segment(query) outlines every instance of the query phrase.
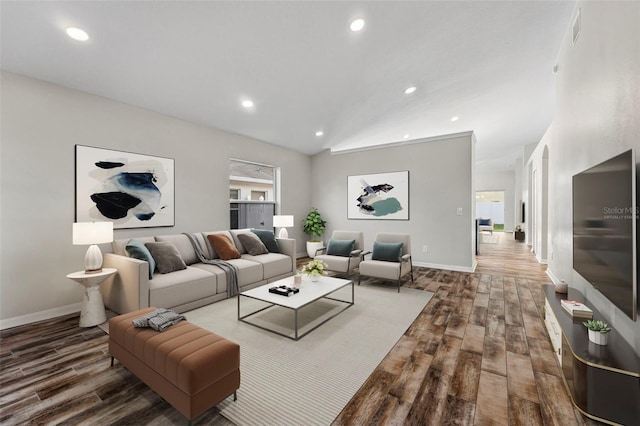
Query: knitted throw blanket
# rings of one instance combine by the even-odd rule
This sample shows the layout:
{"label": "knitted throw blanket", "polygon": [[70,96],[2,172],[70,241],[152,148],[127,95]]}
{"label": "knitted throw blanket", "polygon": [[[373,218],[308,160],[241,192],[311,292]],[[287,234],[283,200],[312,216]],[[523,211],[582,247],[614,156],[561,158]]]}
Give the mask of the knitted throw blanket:
{"label": "knitted throw blanket", "polygon": [[161,332],[165,330],[169,327],[183,320],[186,320],[186,317],[166,308],[160,308],[142,317],[132,320],[133,326],[140,328],[148,327]]}
{"label": "knitted throw blanket", "polygon": [[194,234],[183,233],[188,236],[199,260],[202,263],[213,265],[217,266],[224,270],[227,281],[227,289],[228,297],[236,296],[239,292],[239,289],[237,275],[237,267],[230,263],[220,259],[210,259],[205,256],[203,250]]}

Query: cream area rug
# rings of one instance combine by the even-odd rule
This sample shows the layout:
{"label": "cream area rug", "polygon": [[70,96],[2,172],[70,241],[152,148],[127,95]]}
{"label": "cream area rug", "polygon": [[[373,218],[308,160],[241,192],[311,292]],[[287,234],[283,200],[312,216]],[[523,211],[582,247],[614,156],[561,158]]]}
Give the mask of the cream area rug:
{"label": "cream area rug", "polygon": [[[297,341],[292,340],[237,320],[237,298],[228,299],[184,314],[189,321],[239,344],[241,348],[241,384],[236,402],[229,398],[218,405],[223,416],[238,425],[328,425],[333,421],[422,310],[432,296],[430,292],[404,288],[397,294],[395,286],[355,285],[355,304]],[[299,324],[312,328],[318,321],[344,308],[342,303],[322,299],[302,309],[299,314]],[[255,322],[285,332],[293,326],[293,312],[281,308],[270,308],[252,318]],[[242,297],[241,304],[243,314],[263,304]],[[333,294],[337,299],[350,300],[351,286]]]}
{"label": "cream area rug", "polygon": [[494,234],[488,234],[482,233],[480,242],[482,243],[491,244],[497,244],[498,242],[498,236]]}

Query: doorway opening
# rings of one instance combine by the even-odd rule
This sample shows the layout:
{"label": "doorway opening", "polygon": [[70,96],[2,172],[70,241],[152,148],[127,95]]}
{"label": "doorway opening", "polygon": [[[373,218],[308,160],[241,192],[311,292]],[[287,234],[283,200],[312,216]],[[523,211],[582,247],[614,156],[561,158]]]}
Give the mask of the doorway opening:
{"label": "doorway opening", "polygon": [[485,220],[490,219],[493,227],[493,231],[504,232],[505,216],[505,191],[501,190],[494,191],[476,191],[476,217],[481,220]]}

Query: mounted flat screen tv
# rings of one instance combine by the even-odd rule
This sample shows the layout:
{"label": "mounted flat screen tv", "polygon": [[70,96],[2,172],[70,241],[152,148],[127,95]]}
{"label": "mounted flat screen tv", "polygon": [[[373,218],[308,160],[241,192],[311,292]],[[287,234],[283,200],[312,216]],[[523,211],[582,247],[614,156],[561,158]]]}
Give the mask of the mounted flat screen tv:
{"label": "mounted flat screen tv", "polygon": [[636,227],[636,202],[635,157],[633,150],[629,150],[573,176],[573,268],[616,306],[633,320],[637,318],[638,305],[637,290]]}

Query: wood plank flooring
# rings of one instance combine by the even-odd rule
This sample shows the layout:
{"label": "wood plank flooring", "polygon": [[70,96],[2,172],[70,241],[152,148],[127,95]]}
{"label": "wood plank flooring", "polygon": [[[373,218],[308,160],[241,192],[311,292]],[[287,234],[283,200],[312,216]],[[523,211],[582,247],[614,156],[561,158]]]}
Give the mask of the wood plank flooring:
{"label": "wood plank flooring", "polygon": [[[586,421],[574,411],[561,379],[540,315],[543,300],[539,286],[549,280],[544,273],[545,267],[536,263],[526,244],[514,242],[511,234],[499,234],[499,244],[482,244],[476,272],[469,274],[415,267],[416,281],[405,286],[432,291],[436,294],[422,312],[334,422],[335,425],[451,425],[511,425],[529,424],[583,425]],[[0,331],[0,425],[35,424],[104,425],[182,425],[188,422],[167,403],[122,367],[110,368],[106,335],[98,328],[80,329],[77,314]],[[231,425],[214,407],[193,424]],[[396,290],[390,286],[390,298]]]}

